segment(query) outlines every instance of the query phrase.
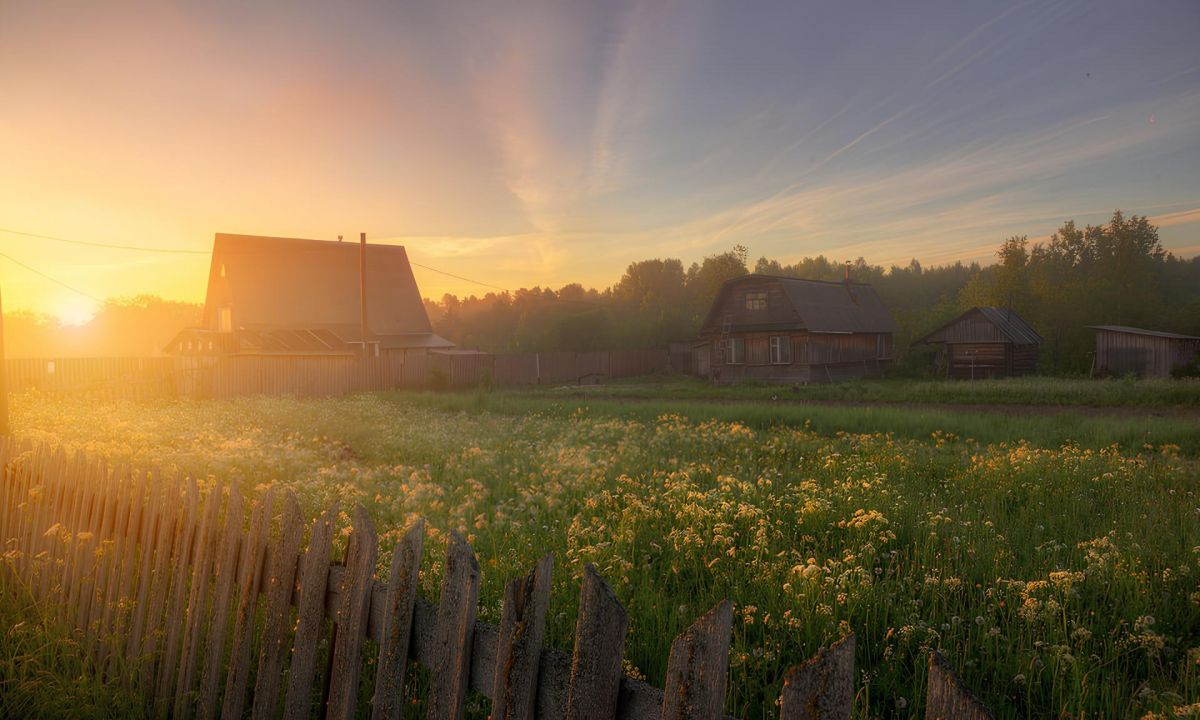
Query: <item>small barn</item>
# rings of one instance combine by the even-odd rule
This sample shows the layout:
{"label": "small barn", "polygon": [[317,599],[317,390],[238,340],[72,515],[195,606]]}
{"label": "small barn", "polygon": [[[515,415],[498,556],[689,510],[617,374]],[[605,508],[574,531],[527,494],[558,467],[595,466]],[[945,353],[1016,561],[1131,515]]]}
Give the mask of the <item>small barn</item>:
{"label": "small barn", "polygon": [[1200,356],[1200,337],[1124,326],[1103,325],[1089,327],[1096,332],[1096,343],[1094,370],[1102,375],[1136,375],[1142,377],[1168,377],[1173,368],[1193,362]]}
{"label": "small barn", "polygon": [[827,382],[876,375],[893,359],[894,320],[871,285],[861,283],[818,281],[758,274],[751,274],[726,281],[719,290],[701,328],[698,342],[693,346],[697,371],[721,383],[749,380],[794,383]]}
{"label": "small barn", "polygon": [[1036,372],[1039,349],[1043,339],[1025,320],[1009,308],[989,307],[974,307],[918,340],[914,344],[939,344],[943,346],[942,360],[945,364],[947,377],[963,379],[984,379],[1027,375]]}
{"label": "small barn", "polygon": [[[241,355],[274,356],[361,356],[363,349],[360,285],[360,245],[356,242],[326,241],[219,233],[215,235],[202,326],[181,331],[165,350],[179,357]],[[368,244],[366,250],[367,351],[375,357],[423,354],[432,349],[453,347],[452,343],[434,334],[403,246]]]}

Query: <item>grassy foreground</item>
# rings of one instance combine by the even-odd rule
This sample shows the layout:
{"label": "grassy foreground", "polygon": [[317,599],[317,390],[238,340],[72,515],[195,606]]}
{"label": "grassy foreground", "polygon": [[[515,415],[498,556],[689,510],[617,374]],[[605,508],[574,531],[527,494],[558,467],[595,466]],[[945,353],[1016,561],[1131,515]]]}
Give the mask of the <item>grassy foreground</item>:
{"label": "grassy foreground", "polygon": [[661,684],[671,638],[725,595],[737,603],[727,712],[745,718],[771,717],[783,671],[849,631],[858,633],[862,687],[857,700],[857,717],[923,716],[924,657],[938,647],[1000,717],[1141,717],[1155,712],[1167,716],[1200,696],[1200,461],[1168,443],[1110,446],[1111,438],[1055,446],[1046,427],[1040,443],[971,440],[956,432],[862,433],[891,430],[906,418],[843,407],[808,424],[736,415],[750,412],[740,405],[684,406],[687,417],[650,402],[623,407],[519,396],[428,395],[305,401],[281,399],[105,405],[25,397],[14,402],[13,424],[19,433],[122,460],[228,478],[255,493],[271,482],[295,488],[309,514],[335,503],[364,502],[386,542],[395,540],[417,514],[431,522],[422,582],[427,595],[436,597],[445,532],[453,527],[467,534],[483,565],[480,619],[498,622],[504,581],[527,570],[546,551],[557,557],[547,642],[570,648],[582,564],[595,562],[630,611],[629,669]]}

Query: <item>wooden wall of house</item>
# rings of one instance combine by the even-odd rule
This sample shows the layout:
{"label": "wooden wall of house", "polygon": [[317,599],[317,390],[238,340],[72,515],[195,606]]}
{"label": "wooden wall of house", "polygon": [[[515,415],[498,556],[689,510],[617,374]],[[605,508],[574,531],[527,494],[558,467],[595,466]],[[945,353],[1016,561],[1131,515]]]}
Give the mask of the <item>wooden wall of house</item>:
{"label": "wooden wall of house", "polygon": [[967,343],[947,343],[947,376],[959,379],[985,379],[1027,375],[1036,372],[1038,349],[1037,345],[1015,345],[1010,342],[987,342]]}
{"label": "wooden wall of house", "polygon": [[1167,377],[1176,365],[1185,364],[1195,359],[1200,351],[1200,341],[1127,333],[1104,331],[1097,331],[1095,367],[1098,373],[1121,376],[1131,374],[1144,377]]}
{"label": "wooden wall of house", "polygon": [[737,337],[745,340],[745,362],[729,364],[718,339],[707,345],[709,376],[715,374],[720,382],[735,382],[743,380],[758,380],[789,383],[832,382],[861,377],[877,376],[891,360],[893,347],[891,334],[822,334],[801,332],[788,334],[792,348],[791,363],[770,363],[770,338],[782,333],[761,332],[731,334],[731,338]]}

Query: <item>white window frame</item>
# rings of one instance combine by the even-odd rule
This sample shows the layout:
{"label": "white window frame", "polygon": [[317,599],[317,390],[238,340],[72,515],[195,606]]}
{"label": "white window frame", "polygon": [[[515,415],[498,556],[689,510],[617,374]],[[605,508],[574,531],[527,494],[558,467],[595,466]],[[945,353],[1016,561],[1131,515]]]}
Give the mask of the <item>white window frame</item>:
{"label": "white window frame", "polygon": [[726,339],[724,355],[726,365],[740,365],[745,364],[745,338],[737,337]]}
{"label": "white window frame", "polygon": [[771,364],[778,365],[788,365],[792,364],[792,353],[791,340],[790,336],[770,336],[769,341],[769,360]]}

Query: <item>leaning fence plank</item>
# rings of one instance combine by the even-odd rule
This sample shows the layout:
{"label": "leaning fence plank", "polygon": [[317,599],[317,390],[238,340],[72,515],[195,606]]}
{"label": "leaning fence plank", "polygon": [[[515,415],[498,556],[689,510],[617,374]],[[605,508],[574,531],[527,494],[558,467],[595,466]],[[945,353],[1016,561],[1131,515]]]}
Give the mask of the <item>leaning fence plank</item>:
{"label": "leaning fence plank", "polygon": [[110,655],[106,671],[109,677],[117,677],[125,658],[120,651],[121,640],[132,624],[134,599],[137,591],[138,547],[147,512],[148,472],[139,469],[133,471],[130,488],[128,517],[121,550],[122,563],[117,582],[117,608],[114,619],[114,651]]}
{"label": "leaning fence plank", "polygon": [[85,628],[87,615],[87,602],[91,588],[89,573],[90,566],[95,560],[93,550],[95,540],[93,530],[97,517],[103,504],[100,489],[97,463],[85,462],[80,469],[80,479],[86,490],[86,498],[81,510],[80,521],[75,529],[75,544],[74,561],[75,567],[72,572],[72,591],[68,602],[75,626],[80,629]]}
{"label": "leaning fence plank", "polygon": [[524,577],[509,581],[505,590],[495,663],[492,719],[497,720],[532,720],[536,707],[538,668],[545,630],[545,615],[548,608],[553,556],[547,555],[539,561],[533,571]]}
{"label": "leaning fence plank", "polygon": [[219,562],[213,597],[211,620],[209,627],[199,695],[197,703],[198,717],[202,720],[210,720],[216,716],[218,696],[224,663],[224,653],[229,616],[229,609],[237,571],[238,557],[243,531],[244,501],[236,486],[231,485],[224,523],[220,536],[221,540]]}
{"label": "leaning fence plank", "polygon": [[163,634],[162,621],[172,578],[171,564],[179,549],[180,481],[173,477],[167,486],[155,541],[156,551],[153,573],[153,582],[146,617],[146,623],[140,653],[142,660],[140,664],[140,684],[146,696],[152,699],[154,695],[159,649]]}
{"label": "leaning fence plank", "polygon": [[67,477],[71,490],[71,501],[65,517],[64,536],[66,541],[63,550],[63,562],[61,578],[62,590],[59,596],[59,617],[65,622],[74,619],[69,616],[73,606],[70,599],[78,590],[71,585],[75,579],[74,574],[77,564],[75,560],[77,552],[76,534],[80,527],[80,519],[85,493],[85,488],[82,479],[81,464],[83,460],[81,453],[76,450],[67,469]]}
{"label": "leaning fence plank", "polygon": [[469,544],[455,531],[451,531],[438,608],[432,664],[432,683],[427,700],[428,720],[457,720],[461,718],[469,679],[472,637],[474,629],[480,580],[480,570],[477,559]]}
{"label": "leaning fence plank", "polygon": [[781,700],[780,720],[849,720],[852,710],[854,694],[854,675],[855,635],[849,635],[827,648],[822,648],[816,656],[799,666],[791,669],[785,677]]}
{"label": "leaning fence plank", "polygon": [[585,567],[580,596],[580,604],[568,694],[566,720],[610,720],[615,717],[622,674],[621,666],[628,623],[627,612],[593,565],[589,563]]}
{"label": "leaning fence plank", "polygon": [[307,550],[301,560],[297,580],[297,620],[284,713],[285,720],[299,720],[309,717],[311,704],[318,643],[325,618],[325,606],[327,585],[330,572],[334,519],[337,515],[336,509],[329,509],[312,522]]}
{"label": "leaning fence plank", "polygon": [[97,633],[102,640],[101,647],[101,655],[96,666],[104,668],[106,656],[117,651],[119,644],[118,636],[114,633],[115,617],[119,610],[119,577],[124,567],[129,561],[127,557],[127,544],[125,540],[132,501],[131,496],[131,480],[126,466],[120,465],[114,469],[114,487],[116,494],[116,515],[111,535],[107,540],[109,549],[102,565],[101,580],[97,583],[103,592],[102,609]]}
{"label": "leaning fence plank", "polygon": [[264,558],[270,530],[271,518],[274,512],[275,488],[270,488],[253,510],[251,524],[240,560],[239,594],[230,652],[230,658],[222,709],[222,717],[231,720],[241,718],[244,706],[252,655],[252,645],[256,608]]}
{"label": "leaning fence plank", "polygon": [[342,591],[342,601],[338,613],[336,638],[331,662],[329,698],[326,716],[327,720],[347,720],[353,717],[357,698],[362,649],[365,638],[373,586],[372,580],[377,552],[377,535],[365,509],[359,504],[355,509],[352,532],[347,553]]}
{"label": "leaning fence plank", "polygon": [[724,600],[713,608],[673,641],[668,662],[662,713],[662,720],[715,720],[721,717],[724,701],[732,616],[730,601]]}
{"label": "leaning fence plank", "polygon": [[268,573],[264,581],[265,609],[256,684],[253,695],[252,718],[259,720],[271,720],[277,714],[282,671],[288,648],[290,604],[295,584],[297,564],[304,526],[295,492],[289,490],[285,493],[279,543],[272,550]]}
{"label": "leaning fence plank", "polygon": [[940,652],[935,651],[930,655],[928,681],[926,699],[926,720],[993,720],[993,715],[983,703],[970,692],[946,662]]}
{"label": "leaning fence plank", "polygon": [[156,696],[157,714],[164,718],[170,709],[176,678],[179,654],[185,628],[185,604],[188,597],[188,587],[189,567],[193,560],[193,551],[197,542],[198,518],[200,501],[198,484],[194,478],[189,478],[186,487],[185,507],[177,535],[177,544],[171,571],[173,578],[166,614],[164,653],[160,662]]}
{"label": "leaning fence plank", "polygon": [[105,571],[112,560],[112,535],[118,509],[117,486],[119,479],[115,473],[109,473],[106,468],[101,475],[103,492],[105,497],[103,513],[96,537],[98,557],[92,568],[92,573],[89,579],[90,586],[88,595],[90,604],[86,626],[92,658],[98,659],[99,653],[104,646],[100,638],[99,627],[103,612]]}
{"label": "leaning fence plank", "polygon": [[419,588],[419,578],[424,538],[424,519],[418,519],[395,547],[392,558],[385,611],[372,706],[372,720],[388,720],[400,716],[404,700],[403,696],[405,673],[407,666],[414,610]]}
{"label": "leaning fence plank", "polygon": [[195,560],[191,569],[191,579],[185,624],[184,640],[179,662],[178,679],[174,692],[174,708],[173,715],[176,720],[188,720],[194,707],[191,696],[195,683],[196,665],[199,657],[201,634],[206,618],[207,603],[217,548],[219,514],[223,498],[222,488],[218,485],[210,489],[206,497],[204,514],[198,532]]}
{"label": "leaning fence plank", "polygon": [[47,465],[44,476],[47,493],[43,520],[38,534],[43,562],[41,572],[38,578],[37,595],[46,600],[50,600],[54,587],[54,579],[57,574],[60,543],[58,532],[61,520],[61,505],[66,484],[64,480],[66,460],[64,450],[60,447],[54,453]]}
{"label": "leaning fence plank", "polygon": [[166,490],[163,481],[157,472],[151,472],[150,491],[139,532],[139,542],[137,592],[133,607],[128,640],[125,652],[126,659],[133,664],[137,662],[142,640],[151,590],[154,564],[155,541],[163,513],[162,506]]}

